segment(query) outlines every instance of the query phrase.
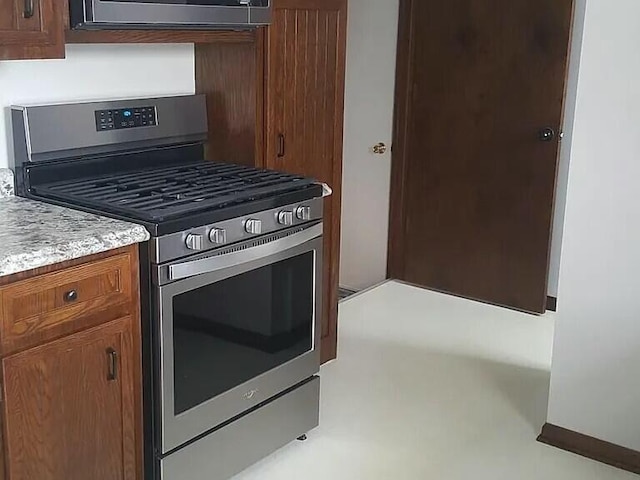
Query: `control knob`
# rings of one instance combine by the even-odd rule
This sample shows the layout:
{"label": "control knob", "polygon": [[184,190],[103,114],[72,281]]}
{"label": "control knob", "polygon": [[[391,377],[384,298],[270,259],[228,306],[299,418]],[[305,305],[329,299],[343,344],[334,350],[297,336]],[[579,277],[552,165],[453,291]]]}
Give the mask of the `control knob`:
{"label": "control knob", "polygon": [[221,228],[214,228],[210,231],[209,235],[209,239],[213,244],[220,245],[226,243],[227,239],[226,232],[226,230]]}
{"label": "control knob", "polygon": [[248,219],[245,223],[245,231],[250,234],[257,235],[261,234],[262,232],[262,222],[261,220],[253,219]]}
{"label": "control knob", "polygon": [[186,247],[190,250],[202,250],[203,246],[203,235],[197,234],[188,234],[185,241]]}
{"label": "control knob", "polygon": [[278,214],[278,223],[285,226],[289,226],[293,225],[294,218],[293,217],[293,213],[292,211],[288,211],[284,210],[286,211],[280,211]]}
{"label": "control knob", "polygon": [[312,207],[303,205],[296,208],[296,217],[300,220],[306,221],[311,220],[311,208]]}

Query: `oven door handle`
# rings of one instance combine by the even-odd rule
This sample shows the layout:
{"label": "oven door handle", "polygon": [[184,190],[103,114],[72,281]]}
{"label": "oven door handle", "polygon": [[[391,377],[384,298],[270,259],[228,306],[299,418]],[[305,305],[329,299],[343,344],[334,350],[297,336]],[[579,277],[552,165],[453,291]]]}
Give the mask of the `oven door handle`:
{"label": "oven door handle", "polygon": [[168,266],[168,273],[169,279],[173,281],[184,279],[198,275],[210,273],[251,262],[263,258],[277,254],[304,244],[323,235],[323,225],[320,223],[302,231],[279,239],[268,243],[229,253],[176,264]]}

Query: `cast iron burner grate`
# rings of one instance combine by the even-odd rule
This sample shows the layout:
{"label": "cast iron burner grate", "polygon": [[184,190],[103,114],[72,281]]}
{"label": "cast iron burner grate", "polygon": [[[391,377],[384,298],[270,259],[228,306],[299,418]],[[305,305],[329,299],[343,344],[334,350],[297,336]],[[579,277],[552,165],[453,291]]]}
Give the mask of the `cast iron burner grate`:
{"label": "cast iron burner grate", "polygon": [[274,171],[256,169],[239,165],[199,161],[199,162],[157,169],[105,175],[97,177],[39,185],[32,188],[37,194],[115,213],[128,215],[141,220],[156,222],[207,209],[219,209],[231,205],[250,201],[281,193],[302,189],[314,183],[311,179]]}

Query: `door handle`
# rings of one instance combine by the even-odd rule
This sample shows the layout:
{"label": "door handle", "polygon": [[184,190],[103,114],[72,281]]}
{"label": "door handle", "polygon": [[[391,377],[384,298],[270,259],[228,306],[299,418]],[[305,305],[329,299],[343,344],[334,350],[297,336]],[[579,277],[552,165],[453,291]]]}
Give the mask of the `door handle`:
{"label": "door handle", "polygon": [[117,380],[118,359],[116,350],[112,348],[108,348],[106,351],[108,359],[108,368],[107,381],[113,381]]}
{"label": "door handle", "polygon": [[554,140],[556,136],[556,133],[554,129],[550,127],[543,127],[539,132],[539,140],[543,142],[550,142]]}
{"label": "door handle", "polygon": [[25,19],[28,19],[33,17],[35,12],[34,5],[34,0],[24,0],[24,10],[23,15]]}
{"label": "door handle", "polygon": [[387,147],[385,143],[381,142],[376,145],[372,147],[372,152],[375,154],[380,155],[384,155],[387,151]]}
{"label": "door handle", "polygon": [[285,155],[285,138],[284,134],[279,134],[278,136],[277,153],[277,157],[282,159]]}

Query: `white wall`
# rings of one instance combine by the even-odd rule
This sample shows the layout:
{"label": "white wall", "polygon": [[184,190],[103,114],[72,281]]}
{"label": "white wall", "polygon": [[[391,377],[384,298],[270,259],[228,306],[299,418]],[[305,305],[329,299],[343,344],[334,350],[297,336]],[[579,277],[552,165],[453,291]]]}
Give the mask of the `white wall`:
{"label": "white wall", "polygon": [[12,104],[84,100],[193,93],[195,88],[193,45],[69,45],[66,60],[0,61],[0,134],[0,168],[8,166],[12,150],[10,135],[8,107]]}
{"label": "white wall", "polygon": [[572,145],[559,284],[559,307],[556,324],[548,421],[553,424],[629,448],[640,451],[640,87],[640,27],[640,2],[636,0],[589,0],[587,4]]}

